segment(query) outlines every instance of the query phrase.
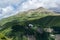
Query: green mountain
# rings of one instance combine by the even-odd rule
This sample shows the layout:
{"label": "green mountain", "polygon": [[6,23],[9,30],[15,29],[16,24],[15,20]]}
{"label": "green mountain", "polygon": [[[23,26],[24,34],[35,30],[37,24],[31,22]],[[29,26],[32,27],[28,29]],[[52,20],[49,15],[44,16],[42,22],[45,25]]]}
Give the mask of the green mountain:
{"label": "green mountain", "polygon": [[[48,36],[48,33],[47,33],[44,31],[44,28],[49,28],[49,27],[59,27],[60,26],[60,14],[56,14],[55,12],[49,10],[41,7],[37,9],[32,9],[27,11],[24,11],[24,12],[20,12],[17,15],[11,16],[12,17],[4,18],[4,19],[0,20],[0,34],[1,36],[0,36],[0,40],[28,40],[28,38],[31,39],[32,36],[33,36],[33,40],[34,40],[34,38],[36,38],[36,40],[49,40],[49,38],[48,38],[49,36]],[[43,30],[41,31],[41,29]],[[41,29],[38,28],[41,28]],[[39,31],[40,30],[40,31]],[[31,37],[30,36],[31,36]],[[52,39],[51,40],[52,40]]]}
{"label": "green mountain", "polygon": [[17,20],[21,21],[28,20],[32,20],[39,19],[43,17],[55,14],[54,12],[48,10],[41,7],[37,9],[27,10],[29,11],[20,12],[16,15],[6,18],[5,18],[1,20],[0,21],[0,25],[2,25],[6,23],[7,22],[9,22],[13,20]]}

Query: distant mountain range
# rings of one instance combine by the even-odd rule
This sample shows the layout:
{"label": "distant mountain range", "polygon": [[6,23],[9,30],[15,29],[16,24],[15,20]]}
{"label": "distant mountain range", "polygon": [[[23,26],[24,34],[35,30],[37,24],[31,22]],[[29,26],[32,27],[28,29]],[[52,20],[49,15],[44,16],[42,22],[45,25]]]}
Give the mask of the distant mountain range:
{"label": "distant mountain range", "polygon": [[57,8],[49,8],[49,10],[51,10],[57,13],[60,13],[60,8],[59,7]]}

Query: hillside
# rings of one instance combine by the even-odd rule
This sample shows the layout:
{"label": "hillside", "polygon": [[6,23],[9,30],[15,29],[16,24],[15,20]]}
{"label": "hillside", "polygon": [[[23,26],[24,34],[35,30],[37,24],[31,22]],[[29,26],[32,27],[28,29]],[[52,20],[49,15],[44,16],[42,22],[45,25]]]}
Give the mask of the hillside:
{"label": "hillside", "polygon": [[37,9],[32,9],[27,11],[21,12],[16,15],[6,18],[5,18],[1,20],[0,21],[1,26],[2,25],[6,23],[7,22],[14,20],[18,20],[21,21],[26,20],[30,20],[39,19],[43,17],[55,14],[55,13],[49,10],[45,9],[41,7]]}
{"label": "hillside", "polygon": [[[47,27],[59,27],[60,26],[60,15],[59,14],[57,14],[55,12],[50,11],[50,10],[41,7],[37,9],[32,9],[27,11],[21,12],[16,15],[12,16],[11,17],[5,18],[4,19],[0,20],[0,34],[1,35],[0,38],[2,40],[2,39],[6,39],[6,40],[28,40],[29,37],[29,40],[32,38],[32,40],[34,40],[36,38],[36,40],[50,40],[49,38],[49,35],[48,35],[49,33],[47,33],[44,31],[44,28],[47,28]],[[41,30],[39,31],[39,30]],[[41,29],[40,29],[41,28]],[[52,40],[52,39],[51,40]]]}

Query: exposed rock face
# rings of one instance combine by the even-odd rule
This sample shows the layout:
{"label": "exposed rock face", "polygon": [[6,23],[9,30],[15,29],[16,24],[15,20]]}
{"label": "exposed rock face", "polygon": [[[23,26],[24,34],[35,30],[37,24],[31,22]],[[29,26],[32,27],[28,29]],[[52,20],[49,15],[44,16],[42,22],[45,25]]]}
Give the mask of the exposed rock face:
{"label": "exposed rock face", "polygon": [[56,36],[55,40],[60,40],[60,34],[56,34]]}
{"label": "exposed rock face", "polygon": [[36,40],[34,36],[32,35],[30,36],[28,36],[28,40]]}
{"label": "exposed rock face", "polygon": [[41,35],[43,33],[43,29],[41,28],[37,28],[37,33],[38,31]]}

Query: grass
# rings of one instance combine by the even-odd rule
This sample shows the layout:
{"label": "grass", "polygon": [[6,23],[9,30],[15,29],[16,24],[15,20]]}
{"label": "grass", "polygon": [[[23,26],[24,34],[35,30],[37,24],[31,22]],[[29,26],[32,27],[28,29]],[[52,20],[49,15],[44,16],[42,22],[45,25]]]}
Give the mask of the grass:
{"label": "grass", "polygon": [[[23,12],[21,14],[18,14],[7,18],[4,18],[4,19],[0,20],[0,26],[1,26],[2,30],[0,30],[0,40],[2,37],[5,37],[7,40],[13,40],[14,39],[14,40],[17,40],[20,39],[19,34],[18,34],[20,31],[19,32],[16,32],[11,34],[15,34],[16,33],[16,35],[10,38],[7,35],[9,35],[11,33],[12,30],[11,30],[12,26],[19,24],[18,25],[21,25],[25,27],[27,27],[29,24],[33,24],[34,25],[34,27],[32,27],[30,31],[33,29],[35,32],[39,28],[53,27],[53,26],[56,26],[56,27],[59,26],[60,27],[60,16],[56,16],[56,15],[55,16],[53,12],[45,12],[44,10],[43,12],[40,12],[40,10],[30,11],[29,12]],[[41,34],[38,33],[36,35],[39,35],[37,36],[38,38],[37,40],[42,40],[42,39],[45,40],[46,39],[46,40],[50,40],[48,39],[48,34],[47,33],[42,35],[42,37],[41,37]],[[23,40],[27,40],[27,37],[26,36],[23,36]],[[42,38],[40,39],[40,37]],[[44,39],[43,39],[44,36]],[[28,30],[27,31],[28,31]],[[39,37],[38,36],[39,36]],[[47,37],[47,38],[46,38]]]}

